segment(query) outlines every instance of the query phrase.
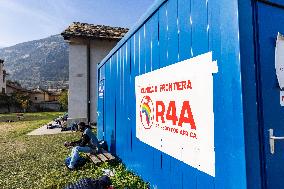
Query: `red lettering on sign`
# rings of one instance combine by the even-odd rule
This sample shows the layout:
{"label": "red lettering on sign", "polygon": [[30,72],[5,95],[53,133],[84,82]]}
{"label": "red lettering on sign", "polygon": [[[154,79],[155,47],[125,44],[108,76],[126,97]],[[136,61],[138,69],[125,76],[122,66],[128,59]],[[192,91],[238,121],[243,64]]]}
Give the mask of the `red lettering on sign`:
{"label": "red lettering on sign", "polygon": [[197,139],[196,133],[191,132],[190,135],[191,138],[193,138]]}
{"label": "red lettering on sign", "polygon": [[[196,127],[194,119],[192,113],[191,108],[189,102],[190,101],[184,101],[183,104],[179,120],[178,125],[181,126],[182,126],[183,123],[189,123],[191,125],[191,129],[195,129],[196,131]],[[186,115],[187,113],[187,117]]]}
{"label": "red lettering on sign", "polygon": [[184,130],[181,130],[180,133],[181,135],[185,135],[188,136],[188,131]]}
{"label": "red lettering on sign", "polygon": [[188,80],[187,87],[187,89],[192,89],[191,82],[192,81]]}
{"label": "red lettering on sign", "polygon": [[166,116],[167,121],[168,120],[172,120],[174,126],[175,124],[176,126],[176,122],[178,121],[178,119],[176,115],[176,106],[175,101],[170,101]]}
{"label": "red lettering on sign", "polygon": [[[165,123],[164,117],[165,107],[164,103],[161,101],[156,101],[156,121],[159,122],[159,117],[161,117],[162,122]],[[159,107],[161,107],[161,109],[159,112]]]}
{"label": "red lettering on sign", "polygon": [[182,81],[182,88],[185,89],[186,89],[186,81]]}
{"label": "red lettering on sign", "polygon": [[174,83],[176,84],[177,88],[177,90],[183,90],[182,87],[181,83],[179,82]]}
{"label": "red lettering on sign", "polygon": [[160,85],[160,92],[165,91],[165,84],[161,84],[163,85]]}
{"label": "red lettering on sign", "polygon": [[172,92],[172,83],[170,83],[168,88],[170,92],[171,90]]}

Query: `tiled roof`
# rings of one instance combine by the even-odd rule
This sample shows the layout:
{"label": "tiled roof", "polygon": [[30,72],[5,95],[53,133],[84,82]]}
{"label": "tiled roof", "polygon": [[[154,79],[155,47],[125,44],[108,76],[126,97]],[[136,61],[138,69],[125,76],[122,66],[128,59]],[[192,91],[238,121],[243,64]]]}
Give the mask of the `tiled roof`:
{"label": "tiled roof", "polygon": [[61,34],[64,38],[65,39],[70,39],[70,37],[79,37],[93,39],[99,38],[100,39],[120,39],[127,33],[129,29],[125,28],[118,27],[114,27],[102,25],[96,25],[84,23],[76,22],[75,22],[69,26],[66,30],[61,33]]}
{"label": "tiled roof", "polygon": [[31,92],[36,93],[47,93],[49,92],[45,90],[40,88],[41,87],[37,87],[37,88],[31,90]]}
{"label": "tiled roof", "polygon": [[23,88],[18,84],[14,82],[8,81],[7,80],[6,86],[12,88],[13,88],[19,91],[25,92],[29,92],[29,91]]}

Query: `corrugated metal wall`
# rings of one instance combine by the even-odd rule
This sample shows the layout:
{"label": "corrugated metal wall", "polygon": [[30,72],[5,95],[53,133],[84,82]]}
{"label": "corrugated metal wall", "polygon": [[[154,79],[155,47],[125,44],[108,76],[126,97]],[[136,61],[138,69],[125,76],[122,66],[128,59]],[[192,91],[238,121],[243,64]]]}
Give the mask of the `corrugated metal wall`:
{"label": "corrugated metal wall", "polygon": [[[238,9],[238,1],[216,0],[163,0],[157,2],[138,24],[110,53],[99,66],[98,82],[102,82],[105,88],[103,97],[99,98],[98,107],[99,119],[98,124],[99,138],[107,141],[111,151],[115,153],[121,158],[128,168],[134,171],[144,179],[150,182],[152,187],[164,188],[190,188],[205,189],[222,188],[226,189],[233,188],[246,188],[246,180],[242,107],[239,46]],[[135,135],[136,124],[135,115],[135,76],[202,54],[213,50],[213,59],[218,61],[219,72],[214,77],[215,148],[216,156],[216,178],[212,177],[197,170],[139,141]]]}

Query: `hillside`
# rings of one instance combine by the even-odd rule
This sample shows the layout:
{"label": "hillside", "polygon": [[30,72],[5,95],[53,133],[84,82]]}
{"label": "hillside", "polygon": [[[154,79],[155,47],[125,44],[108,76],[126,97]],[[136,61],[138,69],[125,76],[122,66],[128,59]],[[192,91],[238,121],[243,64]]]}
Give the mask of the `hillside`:
{"label": "hillside", "polygon": [[0,59],[5,59],[5,68],[9,74],[8,79],[18,81],[23,87],[28,88],[33,88],[39,86],[44,88],[53,87],[66,87],[68,84],[68,44],[64,42],[63,37],[59,35],[55,35],[50,37],[38,40],[31,41],[18,44],[13,46],[0,49]]}

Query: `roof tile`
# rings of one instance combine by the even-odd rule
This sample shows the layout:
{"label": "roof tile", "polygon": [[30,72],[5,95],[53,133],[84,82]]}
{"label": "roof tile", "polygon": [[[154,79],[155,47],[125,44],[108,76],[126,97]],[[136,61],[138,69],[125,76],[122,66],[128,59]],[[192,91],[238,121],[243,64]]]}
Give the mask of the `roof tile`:
{"label": "roof tile", "polygon": [[64,38],[65,39],[70,39],[70,37],[78,37],[96,39],[94,38],[109,39],[121,39],[127,33],[129,29],[125,28],[118,27],[114,27],[102,25],[87,24],[87,23],[74,22],[74,23],[69,26],[66,30],[61,33],[61,34]]}

